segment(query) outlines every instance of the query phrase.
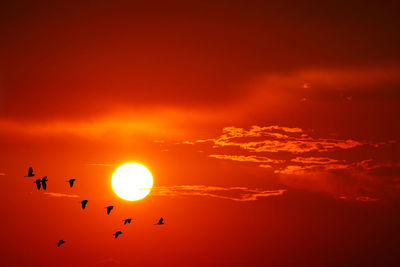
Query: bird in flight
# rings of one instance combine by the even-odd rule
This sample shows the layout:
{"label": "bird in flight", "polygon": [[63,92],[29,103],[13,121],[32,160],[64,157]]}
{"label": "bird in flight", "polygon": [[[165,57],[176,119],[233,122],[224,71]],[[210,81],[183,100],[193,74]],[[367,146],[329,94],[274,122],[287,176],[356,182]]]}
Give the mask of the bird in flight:
{"label": "bird in flight", "polygon": [[65,243],[65,241],[63,240],[59,240],[57,246],[58,247],[62,246],[61,245]]}
{"label": "bird in flight", "polygon": [[161,217],[156,225],[163,225],[164,224],[163,220],[165,220]]}
{"label": "bird in flight", "polygon": [[47,180],[47,176],[43,177],[41,180],[42,187],[45,191],[47,188],[47,184],[45,183],[49,180]]}
{"label": "bird in flight", "polygon": [[109,215],[111,211],[114,207],[115,206],[109,206],[105,207],[107,210],[107,215]]}
{"label": "bird in flight", "polygon": [[37,189],[40,190],[41,186],[41,179],[36,179],[34,183],[36,183]]}
{"label": "bird in flight", "polygon": [[33,168],[31,167],[29,167],[28,174],[28,175],[24,177],[32,177],[36,175],[34,174],[33,173]]}
{"label": "bird in flight", "polygon": [[72,188],[76,179],[70,179],[66,181],[69,183],[69,184],[71,188]]}
{"label": "bird in flight", "polygon": [[82,206],[83,211],[84,210],[88,202],[88,200],[84,200],[80,202]]}
{"label": "bird in flight", "polygon": [[119,238],[117,237],[123,233],[120,231],[118,231],[112,235],[116,236],[115,237],[115,238]]}
{"label": "bird in flight", "polygon": [[130,225],[131,221],[131,218],[127,218],[129,219],[124,219],[123,221],[125,226],[128,222]]}
{"label": "bird in flight", "polygon": [[45,183],[49,180],[47,180],[47,176],[46,176],[41,179],[36,179],[34,183],[36,183],[37,189],[40,190],[41,186],[45,191],[47,188],[47,184]]}

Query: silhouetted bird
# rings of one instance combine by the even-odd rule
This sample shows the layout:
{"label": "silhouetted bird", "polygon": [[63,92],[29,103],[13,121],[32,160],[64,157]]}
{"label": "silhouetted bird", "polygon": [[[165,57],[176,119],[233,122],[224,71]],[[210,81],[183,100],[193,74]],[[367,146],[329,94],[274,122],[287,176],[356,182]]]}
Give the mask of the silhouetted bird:
{"label": "silhouetted bird", "polygon": [[40,190],[41,186],[41,179],[36,179],[34,183],[36,183],[37,189]]}
{"label": "silhouetted bird", "polygon": [[119,238],[117,237],[123,233],[120,231],[118,231],[112,235],[116,236],[115,237],[115,238]]}
{"label": "silhouetted bird", "polygon": [[81,200],[82,209],[84,210],[88,202],[88,200],[83,200],[82,202]]}
{"label": "silhouetted bird", "polygon": [[67,181],[69,184],[71,188],[72,188],[76,179],[69,179],[71,180],[67,180]]}
{"label": "silhouetted bird", "polygon": [[57,247],[61,247],[60,246],[65,243],[65,241],[63,240],[59,240],[58,243]]}
{"label": "silhouetted bird", "polygon": [[49,180],[47,180],[47,176],[46,176],[42,178],[41,181],[42,186],[45,191],[47,188],[47,184],[45,183]]}
{"label": "silhouetted bird", "polygon": [[131,221],[131,218],[127,218],[129,219],[122,220],[124,221],[124,225],[126,225],[128,222],[130,225]]}
{"label": "silhouetted bird", "polygon": [[115,206],[109,206],[105,207],[107,210],[107,215],[109,215],[111,211],[114,207]]}
{"label": "silhouetted bird", "polygon": [[164,219],[161,217],[156,225],[163,225],[164,224],[163,221]]}
{"label": "silhouetted bird", "polygon": [[24,177],[32,177],[36,175],[34,174],[33,173],[33,168],[31,167],[29,167],[28,174],[28,175]]}

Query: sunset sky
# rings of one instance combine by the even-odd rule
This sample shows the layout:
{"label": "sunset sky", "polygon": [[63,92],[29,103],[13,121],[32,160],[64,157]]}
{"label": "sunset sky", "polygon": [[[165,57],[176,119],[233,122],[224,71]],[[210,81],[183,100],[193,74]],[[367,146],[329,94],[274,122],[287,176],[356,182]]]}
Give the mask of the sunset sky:
{"label": "sunset sky", "polygon": [[[400,212],[400,4],[396,1],[150,1],[3,1],[0,5],[0,127],[1,233],[0,266],[343,266],[400,266]],[[152,172],[155,186],[147,197],[138,201],[126,201],[117,196],[111,186],[111,177],[118,166],[128,162],[140,162]],[[33,178],[24,177],[31,165],[38,179],[48,175],[48,187],[46,191],[36,189]],[[86,210],[82,211],[79,202],[84,199],[90,200]],[[122,218],[133,217],[131,225],[122,226]],[[65,181],[76,177],[76,185],[70,189]],[[107,216],[103,208],[114,204],[113,213]],[[117,240],[111,234],[118,230],[124,232]],[[166,225],[154,225],[161,216]],[[56,247],[59,239],[67,241],[62,247]]]}

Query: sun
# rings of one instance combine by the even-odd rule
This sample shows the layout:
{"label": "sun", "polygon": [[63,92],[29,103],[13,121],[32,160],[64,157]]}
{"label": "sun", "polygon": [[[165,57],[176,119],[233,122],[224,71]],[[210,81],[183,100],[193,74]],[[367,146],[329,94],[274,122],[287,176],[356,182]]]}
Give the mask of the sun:
{"label": "sun", "polygon": [[127,163],[120,166],[114,173],[112,177],[112,187],[115,193],[120,197],[126,200],[132,201],[139,200],[147,196],[150,192],[153,185],[153,179],[152,175],[148,169],[144,166],[138,163]]}

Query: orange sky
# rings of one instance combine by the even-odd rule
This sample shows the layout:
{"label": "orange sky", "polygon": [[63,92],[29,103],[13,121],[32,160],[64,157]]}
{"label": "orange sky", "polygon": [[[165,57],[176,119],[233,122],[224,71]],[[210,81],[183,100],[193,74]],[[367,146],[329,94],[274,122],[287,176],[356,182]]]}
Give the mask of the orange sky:
{"label": "orange sky", "polygon": [[[389,266],[399,264],[397,241],[400,237],[400,165],[399,126],[400,102],[399,5],[395,1],[382,3],[315,1],[135,1],[38,2],[20,1],[0,4],[0,167],[2,215],[1,262],[4,266],[366,266]],[[115,195],[110,185],[111,175],[118,166],[127,162],[140,162],[149,168],[154,177],[154,190],[143,200],[134,202],[124,201]],[[24,177],[29,166],[33,166],[38,176],[48,176],[48,191],[37,191],[32,179]],[[76,188],[68,189],[65,179],[77,178]],[[89,199],[88,208],[83,213],[78,202],[83,199]],[[117,207],[110,216],[105,215],[103,207],[109,205]],[[122,227],[121,220],[126,217],[133,217],[132,225]],[[166,224],[161,227],[152,225],[162,216]],[[116,241],[111,234],[121,229],[124,233]],[[60,238],[68,242],[60,248],[55,245]]]}

